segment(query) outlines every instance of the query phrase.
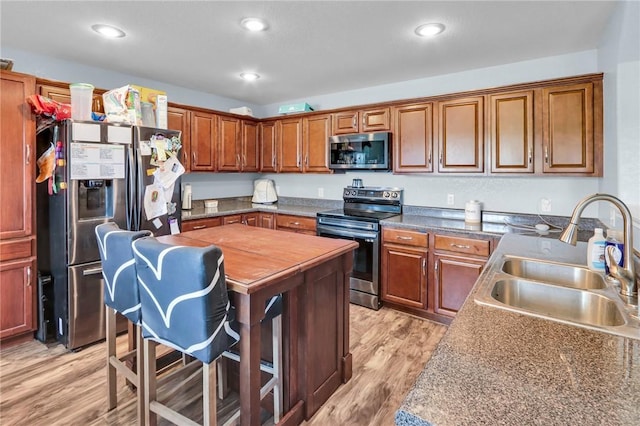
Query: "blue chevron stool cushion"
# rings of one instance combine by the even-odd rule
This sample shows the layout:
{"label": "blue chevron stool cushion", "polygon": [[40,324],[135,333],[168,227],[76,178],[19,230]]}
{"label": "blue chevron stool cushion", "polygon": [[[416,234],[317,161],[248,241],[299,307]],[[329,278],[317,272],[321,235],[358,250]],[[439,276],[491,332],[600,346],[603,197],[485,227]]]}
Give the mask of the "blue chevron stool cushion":
{"label": "blue chevron stool cushion", "polygon": [[117,224],[110,222],[96,226],[95,231],[101,259],[103,277],[105,282],[104,289],[104,303],[126,317],[135,324],[140,324],[140,302],[136,277],[135,262],[131,246],[132,242],[142,237],[152,235],[149,231],[134,232],[120,229]]}
{"label": "blue chevron stool cushion", "polygon": [[223,253],[216,245],[203,248],[167,245],[159,242],[153,237],[137,239],[132,245],[136,263],[142,310],[143,337],[179,350],[192,356],[207,364],[219,357],[227,348],[236,342],[225,332],[230,307],[225,280]]}

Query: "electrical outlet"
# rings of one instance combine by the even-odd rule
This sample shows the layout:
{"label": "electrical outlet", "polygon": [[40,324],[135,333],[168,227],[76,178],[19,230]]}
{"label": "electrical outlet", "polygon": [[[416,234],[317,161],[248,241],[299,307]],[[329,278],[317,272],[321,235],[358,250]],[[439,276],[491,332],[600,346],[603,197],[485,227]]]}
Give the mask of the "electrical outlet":
{"label": "electrical outlet", "polygon": [[447,194],[447,205],[454,205],[454,194]]}
{"label": "electrical outlet", "polygon": [[317,191],[318,197],[320,198],[324,198],[324,188],[320,187],[319,187]]}
{"label": "electrical outlet", "polygon": [[547,213],[552,211],[552,207],[551,200],[546,198],[542,198],[540,201],[540,208],[541,212],[547,212]]}
{"label": "electrical outlet", "polygon": [[280,195],[280,186],[278,185],[276,185],[276,191],[277,195]]}

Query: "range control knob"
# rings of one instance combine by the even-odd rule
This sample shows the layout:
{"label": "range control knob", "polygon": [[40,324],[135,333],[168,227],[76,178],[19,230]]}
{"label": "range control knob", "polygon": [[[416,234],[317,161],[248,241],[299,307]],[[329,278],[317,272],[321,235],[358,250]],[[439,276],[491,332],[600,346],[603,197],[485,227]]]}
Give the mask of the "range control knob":
{"label": "range control knob", "polygon": [[391,195],[393,198],[398,198],[399,194],[396,192],[392,192]]}
{"label": "range control knob", "polygon": [[352,190],[351,193],[352,196],[355,196],[356,195],[356,191],[354,190]]}

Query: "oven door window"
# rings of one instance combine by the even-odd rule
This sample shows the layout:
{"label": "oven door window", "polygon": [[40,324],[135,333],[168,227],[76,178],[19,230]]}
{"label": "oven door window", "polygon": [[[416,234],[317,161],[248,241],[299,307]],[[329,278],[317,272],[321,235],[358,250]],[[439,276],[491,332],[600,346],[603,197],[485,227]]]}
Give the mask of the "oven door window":
{"label": "oven door window", "polygon": [[318,235],[323,237],[336,238],[350,240],[357,242],[359,246],[354,250],[353,269],[352,276],[365,281],[374,282],[374,262],[377,257],[376,253],[377,243],[377,238],[373,238],[361,236],[336,235],[330,231],[318,230]]}

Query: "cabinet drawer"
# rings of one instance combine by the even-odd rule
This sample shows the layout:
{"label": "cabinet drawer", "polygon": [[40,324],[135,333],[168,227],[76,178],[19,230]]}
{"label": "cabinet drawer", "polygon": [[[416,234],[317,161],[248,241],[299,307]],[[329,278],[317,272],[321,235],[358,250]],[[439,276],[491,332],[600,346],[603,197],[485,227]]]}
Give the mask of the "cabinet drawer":
{"label": "cabinet drawer", "polygon": [[428,247],[428,234],[423,232],[404,230],[405,229],[383,228],[383,243],[392,243],[412,246],[425,248]]}
{"label": "cabinet drawer", "polygon": [[9,240],[0,242],[0,261],[6,261],[30,257],[34,254],[33,247],[34,238],[29,238],[25,239],[21,239]]}
{"label": "cabinet drawer", "polygon": [[182,225],[182,232],[184,232],[214,227],[222,225],[222,217],[217,217],[215,218],[201,219],[184,221]]}
{"label": "cabinet drawer", "polygon": [[293,215],[276,214],[276,225],[277,229],[284,228],[294,230],[302,230],[316,232],[316,219],[314,218],[297,216]]}
{"label": "cabinet drawer", "polygon": [[453,236],[435,235],[434,245],[436,250],[440,250],[489,257],[490,252],[490,241]]}

